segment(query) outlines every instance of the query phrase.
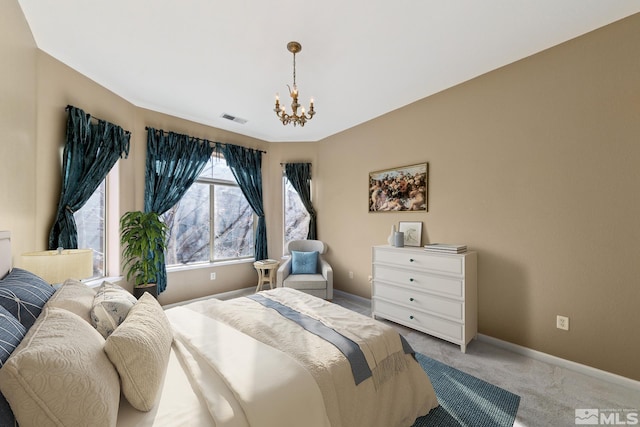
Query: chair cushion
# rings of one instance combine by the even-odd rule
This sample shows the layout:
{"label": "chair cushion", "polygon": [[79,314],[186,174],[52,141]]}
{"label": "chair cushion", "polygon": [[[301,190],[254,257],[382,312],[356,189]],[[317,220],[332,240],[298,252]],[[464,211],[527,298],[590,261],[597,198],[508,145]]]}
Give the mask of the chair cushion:
{"label": "chair cushion", "polygon": [[283,286],[300,290],[305,289],[326,289],[327,285],[327,280],[320,274],[292,274],[287,277],[283,282]]}
{"label": "chair cushion", "polygon": [[318,255],[318,251],[308,252],[292,251],[292,261],[291,274],[317,274]]}

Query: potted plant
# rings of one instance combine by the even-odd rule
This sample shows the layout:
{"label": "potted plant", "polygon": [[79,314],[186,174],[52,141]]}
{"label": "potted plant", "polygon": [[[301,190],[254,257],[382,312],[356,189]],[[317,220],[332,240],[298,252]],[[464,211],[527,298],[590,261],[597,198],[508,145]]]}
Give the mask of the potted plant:
{"label": "potted plant", "polygon": [[154,212],[131,211],[124,214],[120,220],[121,236],[120,240],[123,247],[123,268],[127,271],[126,280],[134,279],[134,297],[139,298],[144,292],[148,292],[157,297],[157,286],[155,282],[157,274],[161,271],[161,267],[164,263],[164,252],[166,248],[166,237],[167,226],[160,219],[158,214]]}

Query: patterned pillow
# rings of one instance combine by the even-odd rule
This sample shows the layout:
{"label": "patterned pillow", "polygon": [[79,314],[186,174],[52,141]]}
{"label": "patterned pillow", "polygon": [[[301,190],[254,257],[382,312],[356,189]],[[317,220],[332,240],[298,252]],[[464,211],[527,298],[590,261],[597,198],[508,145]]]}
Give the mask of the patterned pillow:
{"label": "patterned pillow", "polygon": [[133,295],[123,288],[115,284],[105,281],[98,289],[96,293],[90,315],[93,326],[106,338],[125,320],[130,309],[136,304],[137,300]]}
{"label": "patterned pillow", "polygon": [[319,255],[318,251],[308,252],[292,251],[292,257],[291,274],[316,274],[317,272],[318,255]]}
{"label": "patterned pillow", "polygon": [[46,307],[56,307],[68,310],[80,316],[90,324],[92,324],[90,314],[96,294],[96,289],[90,287],[85,284],[74,279],[68,279],[63,284],[47,302]]}
{"label": "patterned pillow", "polygon": [[10,404],[21,426],[90,426],[101,427],[115,426],[120,398],[119,376],[104,351],[104,338],[89,324],[73,313],[60,308],[45,308],[33,326],[0,371],[0,389]]}
{"label": "patterned pillow", "polygon": [[22,323],[27,330],[31,327],[41,312],[43,307],[48,300],[54,293],[55,289],[48,284],[41,278],[31,272],[18,268],[13,268],[9,274],[0,281],[0,304]]}
{"label": "patterned pillow", "polygon": [[0,306],[0,368],[8,358],[27,332],[25,327],[8,311],[4,307]]}
{"label": "patterned pillow", "polygon": [[[15,349],[26,333],[26,329],[12,314],[7,311],[4,307],[0,306],[0,368]],[[0,426],[10,426],[15,424],[15,418],[11,409],[8,403],[2,394],[0,394]]]}
{"label": "patterned pillow", "polygon": [[138,302],[130,311],[125,321],[107,338],[104,349],[110,360],[118,371],[122,386],[122,392],[132,406],[141,411],[150,411],[154,405],[162,384],[170,354],[170,350],[173,339],[172,329],[162,308],[155,298],[148,293],[144,293]]}

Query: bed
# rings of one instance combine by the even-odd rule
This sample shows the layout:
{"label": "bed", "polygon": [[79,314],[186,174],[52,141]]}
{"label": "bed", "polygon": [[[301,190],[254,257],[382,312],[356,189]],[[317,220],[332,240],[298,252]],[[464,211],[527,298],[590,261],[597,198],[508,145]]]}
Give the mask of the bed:
{"label": "bed", "polygon": [[[411,348],[393,328],[328,302],[292,289],[280,288],[226,301],[211,299],[163,310],[154,298],[147,294],[138,300],[132,299],[116,285],[106,283],[96,289],[69,279],[58,290],[30,289],[42,303],[40,311],[22,308],[19,321],[29,327],[16,325],[18,317],[0,314],[0,320],[15,328],[13,350],[0,367],[0,422],[3,426],[9,416],[14,415],[22,427],[53,425],[269,427],[306,426],[312,427],[411,426],[416,418],[425,414],[438,405],[430,380],[413,357]],[[18,282],[37,281],[28,272],[15,268],[11,272],[9,233],[0,231],[0,301],[16,275]]]}

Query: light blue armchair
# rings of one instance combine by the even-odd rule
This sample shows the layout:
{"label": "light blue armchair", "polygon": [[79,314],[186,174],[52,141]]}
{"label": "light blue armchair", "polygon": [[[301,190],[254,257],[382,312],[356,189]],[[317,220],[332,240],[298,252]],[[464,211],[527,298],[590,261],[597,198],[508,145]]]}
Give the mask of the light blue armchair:
{"label": "light blue armchair", "polygon": [[[277,287],[286,287],[293,288],[312,295],[328,300],[333,300],[333,272],[332,268],[327,261],[323,259],[322,255],[326,253],[328,248],[324,242],[317,240],[296,240],[288,242],[284,252],[291,255],[288,259],[284,261],[277,271],[276,277]],[[292,274],[292,266],[295,273],[296,266],[293,266],[294,251],[303,253],[306,255],[313,252],[317,252],[317,262],[314,268],[302,274]]]}

